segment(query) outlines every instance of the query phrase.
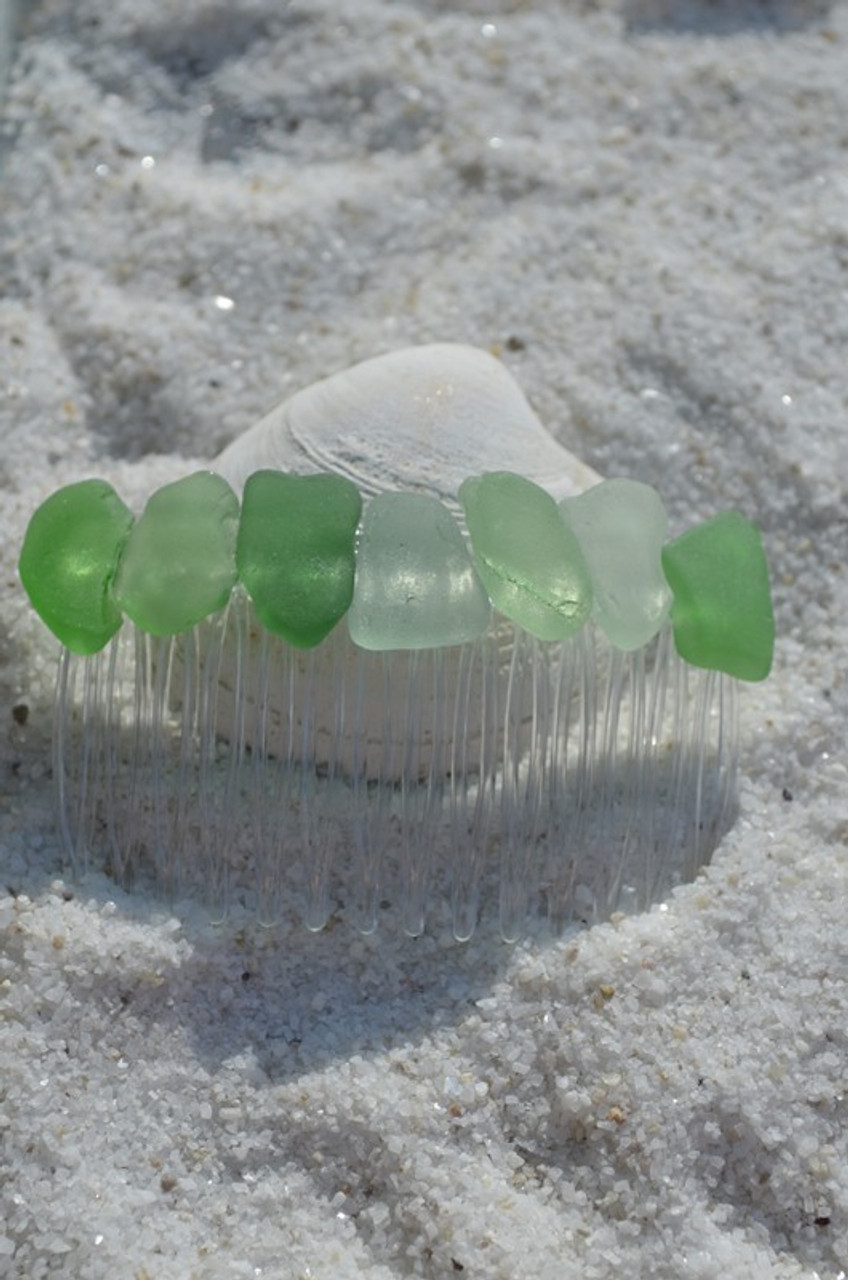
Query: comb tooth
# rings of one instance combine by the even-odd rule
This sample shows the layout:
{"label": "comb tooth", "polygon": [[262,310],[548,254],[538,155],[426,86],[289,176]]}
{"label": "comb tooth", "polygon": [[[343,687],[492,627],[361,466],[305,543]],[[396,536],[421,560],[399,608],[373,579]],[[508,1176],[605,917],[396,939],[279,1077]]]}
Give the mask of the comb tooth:
{"label": "comb tooth", "polygon": [[[353,755],[354,765],[351,814],[353,822],[352,839],[352,877],[356,924],[362,933],[369,934],[376,929],[379,917],[384,846],[389,833],[392,765],[391,681],[390,670],[392,654],[358,652],[356,659],[356,692],[353,728]],[[381,742],[376,742],[363,731],[363,725],[370,720],[365,711],[376,695],[382,710]]]}
{"label": "comb tooth", "polygon": [[719,800],[716,817],[716,843],[732,821],[738,785],[738,756],[739,716],[738,689],[735,681],[722,674],[720,678],[720,703],[717,714],[718,720],[717,732],[718,754],[716,769],[719,783]]}
{"label": "comb tooth", "polygon": [[134,711],[132,733],[133,764],[130,776],[132,821],[127,830],[127,860],[132,869],[146,853],[152,858],[156,868],[157,817],[154,773],[160,762],[155,758],[154,721],[155,639],[137,630],[135,634],[138,655],[136,661],[136,689],[137,701]]}
{"label": "comb tooth", "polygon": [[294,683],[291,705],[292,722],[291,729],[293,749],[292,800],[300,837],[301,871],[306,883],[301,885],[301,901],[305,900],[306,921],[308,926],[321,928],[323,924],[316,899],[320,900],[318,889],[322,874],[321,858],[322,810],[316,802],[317,734],[317,691],[315,687],[315,652],[310,650],[305,653],[304,664],[300,671],[293,671],[291,679]]}
{"label": "comb tooth", "polygon": [[674,706],[675,718],[674,740],[676,745],[675,756],[673,802],[671,812],[670,839],[681,852],[681,865],[684,876],[694,857],[692,845],[695,821],[700,819],[693,809],[696,781],[695,754],[697,747],[695,736],[697,720],[696,703],[701,692],[703,683],[699,674],[687,665],[674,663],[676,676]]}
{"label": "comb tooth", "polygon": [[81,864],[80,853],[75,837],[71,813],[73,784],[71,773],[71,762],[73,758],[73,732],[72,719],[74,704],[74,690],[77,658],[64,646],[61,651],[58,665],[53,717],[52,764],[57,825],[64,859],[69,865],[75,878],[82,876],[87,868]]}
{"label": "comb tooth", "polygon": [[170,824],[173,808],[168,784],[174,779],[176,739],[168,730],[166,719],[168,709],[174,646],[173,637],[151,638],[148,643],[151,653],[151,676],[148,736],[152,800],[152,840],[157,879],[167,898],[176,897],[179,863],[179,850],[174,847]]}
{"label": "comb tooth", "polygon": [[[653,900],[666,874],[667,852],[675,846],[675,792],[679,753],[683,746],[678,737],[677,700],[680,693],[679,683],[682,673],[674,652],[669,631],[663,631],[658,638],[652,675],[652,727],[650,771],[646,773],[645,788],[647,800],[641,864],[638,868],[636,902],[637,909]],[[668,749],[671,743],[675,744],[674,750]]]}
{"label": "comb tooth", "polygon": [[[117,634],[111,642],[109,653],[109,668],[106,686],[104,766],[103,825],[105,832],[107,864],[117,883],[127,887],[132,883],[133,869],[130,859],[131,851],[126,844],[127,831],[131,829],[133,790],[128,784],[124,759],[129,744],[135,740],[135,716],[138,704],[138,694],[135,687],[135,636],[131,629],[125,629]],[[132,672],[132,684],[127,679],[127,669]],[[98,655],[93,661],[99,661],[102,655]]]}
{"label": "comb tooth", "polygon": [[118,826],[119,806],[122,802],[118,789],[121,781],[120,764],[120,739],[123,704],[122,689],[123,661],[127,645],[127,638],[123,632],[117,632],[104,654],[98,654],[95,660],[107,662],[107,676],[104,688],[104,704],[102,711],[104,730],[103,744],[102,803],[104,814],[104,855],[107,865],[111,866],[117,882],[123,884],[128,880],[128,873],[123,866]]}
{"label": "comb tooth", "polygon": [[524,925],[531,888],[535,887],[539,878],[536,863],[542,790],[544,782],[549,724],[547,695],[548,677],[544,656],[545,651],[532,636],[516,632],[505,683],[503,725],[500,838],[499,910],[501,931],[505,939],[512,941],[518,937]]}
{"label": "comb tooth", "polygon": [[626,872],[644,832],[640,829],[644,818],[639,807],[639,766],[642,755],[644,704],[644,652],[635,656],[616,650],[611,653],[607,690],[607,704],[604,724],[603,791],[600,802],[603,825],[603,847],[610,851],[600,886],[598,912],[602,915],[610,914],[626,886]]}
{"label": "comb tooth", "polygon": [[480,904],[480,886],[489,836],[493,801],[496,752],[496,689],[495,685],[496,649],[491,636],[463,647],[457,667],[457,678],[454,695],[449,754],[450,785],[449,872],[454,936],[461,941],[467,941],[474,933]]}
{"label": "comb tooth", "polygon": [[[423,933],[430,854],[435,833],[428,828],[428,799],[436,782],[434,775],[439,755],[438,716],[432,696],[427,699],[426,707],[436,714],[428,717],[422,702],[427,684],[425,668],[431,655],[412,650],[405,662],[395,664],[395,677],[401,664],[404,669],[401,678],[401,705],[404,709],[398,798],[400,807],[399,859],[399,892],[402,926],[407,935],[415,937]],[[421,740],[424,732],[430,736],[430,760],[426,775],[422,777]]]}
{"label": "comb tooth", "polygon": [[[212,919],[217,922],[225,918],[230,905],[230,878],[231,838],[235,825],[235,805],[238,794],[243,750],[246,701],[244,682],[244,636],[236,603],[232,602],[219,619],[200,628],[200,651],[196,759],[196,801],[197,844],[205,894]],[[229,722],[230,731],[227,742],[218,737],[221,698],[225,689],[236,712]],[[227,685],[223,684],[223,654],[227,650]]]}
{"label": "comb tooth", "polygon": [[657,699],[663,655],[661,642],[654,646],[654,665],[649,667],[645,652],[640,650],[628,654],[629,678],[633,708],[631,715],[631,745],[628,760],[627,790],[629,811],[627,831],[627,845],[616,897],[618,901],[632,900],[635,908],[642,909],[644,903],[644,888],[652,874],[655,819],[653,796],[657,783]]}
{"label": "comb tooth", "polygon": [[[181,895],[184,872],[182,858],[188,839],[190,816],[193,804],[196,763],[196,741],[199,691],[200,647],[199,631],[196,629],[186,637],[182,650],[183,670],[181,703],[179,709],[179,720],[175,722],[177,737],[172,794],[172,808],[168,825],[168,842],[166,854],[170,862],[170,878],[174,897]],[[175,645],[171,654],[171,689],[179,679],[179,649]]]}
{"label": "comb tooth", "polygon": [[88,869],[93,854],[96,834],[94,806],[97,791],[99,719],[98,714],[98,696],[101,686],[101,662],[78,661],[74,664],[71,692],[77,694],[79,700],[77,709],[81,748],[75,763],[76,769],[74,802],[69,815],[68,824],[79,865],[83,872]]}
{"label": "comb tooth", "polygon": [[587,829],[595,760],[593,700],[594,696],[595,664],[594,651],[589,634],[582,632],[572,640],[563,642],[556,654],[552,687],[552,712],[547,812],[548,830],[546,877],[547,915],[554,930],[563,928],[570,917],[579,868],[588,846]]}
{"label": "comb tooth", "polygon": [[247,641],[251,646],[251,661],[255,663],[255,678],[257,694],[253,707],[248,709],[247,715],[252,717],[250,769],[246,787],[252,817],[258,917],[262,925],[271,925],[278,916],[280,891],[278,871],[279,859],[273,856],[276,843],[275,821],[278,808],[274,791],[276,772],[270,768],[269,734],[270,658],[271,636],[263,630],[256,646],[251,635]]}
{"label": "comb tooth", "polygon": [[305,688],[299,769],[302,842],[301,857],[305,859],[306,899],[305,918],[307,926],[313,930],[322,929],[329,915],[329,887],[335,848],[338,842],[337,814],[343,801],[337,787],[337,743],[344,739],[343,696],[339,697],[341,678],[338,668],[337,638],[325,642],[330,654],[331,674],[329,681],[316,649],[307,651],[305,663]]}

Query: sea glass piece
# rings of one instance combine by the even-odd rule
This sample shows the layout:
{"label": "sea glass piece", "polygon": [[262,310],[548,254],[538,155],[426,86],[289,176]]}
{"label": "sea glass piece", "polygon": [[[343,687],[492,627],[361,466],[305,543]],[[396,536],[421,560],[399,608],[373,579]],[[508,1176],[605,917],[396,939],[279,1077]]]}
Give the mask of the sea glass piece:
{"label": "sea glass piece", "polygon": [[592,606],[592,586],[579,542],[560,517],[555,500],[535,483],[508,472],[493,472],[465,480],[458,491],[466,518],[477,570],[496,608],[539,639],[551,641],[563,639],[579,630],[588,619]]}
{"label": "sea glass piece", "polygon": [[745,681],[761,681],[770,673],[775,633],[767,564],[758,527],[736,512],[726,512],[706,521],[669,543],[662,551],[662,562],[673,596],[671,615],[675,644],[679,655],[694,666],[721,671]]}
{"label": "sea glass piece", "polygon": [[355,485],[345,478],[330,474],[298,476],[264,469],[249,476],[244,488],[237,551],[238,575],[253,600],[256,613],[265,628],[298,648],[313,647],[326,637],[350,606],[354,580],[354,539],[361,512],[361,497]]}
{"label": "sea glass piece", "polygon": [[650,485],[627,479],[611,479],[600,483],[580,495],[560,501],[560,514],[579,541],[591,578],[594,594],[596,620],[613,646],[625,651],[641,648],[659,632],[669,612],[671,595],[662,567],[661,550],[668,534],[668,517],[658,493]]}
{"label": "sea glass piece", "polygon": [[121,552],[133,525],[133,515],[107,482],[92,479],[66,486],[52,495],[37,509],[29,523],[19,559],[20,578],[35,610],[57,638],[73,653],[84,656],[101,651],[122,624],[122,615],[112,596],[112,584]]}
{"label": "sea glass piece", "polygon": [[458,645],[475,638],[486,630],[492,613],[488,596],[472,564],[457,521],[438,499],[422,494],[388,493],[374,496],[365,508],[357,546],[354,597],[347,619],[350,637],[357,646],[371,650],[406,650]]}
{"label": "sea glass piece", "polygon": [[201,471],[167,485],[152,495],[132,531],[119,564],[114,595],[127,616],[143,630],[157,636],[175,635],[190,628],[226,605],[236,578],[235,547],[238,525],[238,499],[226,481],[211,471]]}

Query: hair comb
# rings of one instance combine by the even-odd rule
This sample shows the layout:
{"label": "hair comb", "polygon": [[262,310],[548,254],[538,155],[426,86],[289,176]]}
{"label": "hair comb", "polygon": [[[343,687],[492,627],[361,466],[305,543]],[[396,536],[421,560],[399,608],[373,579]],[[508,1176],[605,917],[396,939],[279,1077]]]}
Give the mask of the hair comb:
{"label": "hair comb", "polygon": [[150,867],[167,895],[204,892],[217,919],[235,899],[252,901],[267,924],[295,907],[314,930],[341,906],[367,932],[391,904],[410,935],[422,932],[427,915],[448,909],[456,938],[468,939],[486,902],[496,899],[503,936],[518,937],[530,915],[546,914],[556,928],[648,905],[708,859],[733,810],[737,750],[735,682],[765,679],[771,665],[774,631],[767,566],[756,526],[739,514],[724,512],[669,541],[667,515],[654,488],[625,478],[603,481],[548,436],[504,366],[482,350],[440,344],[400,351],[365,362],[296,394],[226,449],[209,470],[186,476],[154,493],[137,519],[102,479],[71,484],[49,497],[31,518],[20,555],[20,576],[34,608],[61,643],[54,723],[53,771],[62,848],[78,876],[95,860],[125,884]]}

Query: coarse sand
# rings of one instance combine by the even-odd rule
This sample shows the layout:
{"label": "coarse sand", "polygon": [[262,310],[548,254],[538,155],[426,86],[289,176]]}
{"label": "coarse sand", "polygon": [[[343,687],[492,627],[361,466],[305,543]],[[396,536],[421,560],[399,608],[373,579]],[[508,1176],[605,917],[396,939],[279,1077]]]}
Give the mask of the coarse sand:
{"label": "coarse sand", "polygon": [[[848,460],[848,6],[798,0],[255,0],[46,0],[22,6],[0,147],[0,717],[0,1277],[158,1280],[467,1277],[477,1280],[781,1280],[843,1277],[848,1269],[848,931],[846,475]],[[123,892],[99,872],[75,884],[63,869],[52,823],[49,745],[55,646],[26,604],[15,570],[28,515],[60,483],[99,474],[137,508],[152,488],[209,458],[286,394],[357,360],[409,343],[465,341],[500,353],[554,436],[603,474],[631,476],[660,486],[676,529],[729,507],[760,523],[771,560],[779,640],[772,678],[742,691],[739,815],[702,875],[644,915],[507,947],[490,921],[464,946],[439,927],[412,941],[390,924],[363,938],[341,923],[318,934],[285,925],[264,931],[245,913],[213,928],[200,905]]]}

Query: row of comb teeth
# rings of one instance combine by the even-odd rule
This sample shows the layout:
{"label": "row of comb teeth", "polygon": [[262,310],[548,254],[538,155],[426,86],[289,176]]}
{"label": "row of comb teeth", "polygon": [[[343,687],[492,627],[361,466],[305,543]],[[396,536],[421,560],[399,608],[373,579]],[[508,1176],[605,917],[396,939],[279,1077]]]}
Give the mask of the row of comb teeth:
{"label": "row of comb teeth", "polygon": [[218,919],[235,903],[252,901],[260,920],[269,924],[294,912],[312,929],[321,928],[341,904],[360,930],[372,931],[388,901],[411,936],[447,916],[456,938],[468,939],[487,900],[496,897],[502,935],[513,940],[541,912],[555,926],[606,918],[617,909],[640,909],[698,870],[726,828],[736,788],[736,682],[719,672],[693,669],[676,655],[669,628],[646,648],[625,654],[611,647],[593,624],[565,642],[545,643],[503,622],[473,642],[455,648],[383,653],[358,650],[341,627],[313,650],[294,649],[259,626],[245,593],[237,587],[226,611],[183,636],[154,638],[127,624],[102,653],[82,660],[64,651],[60,665],[54,740],[54,765],[62,842],[78,875],[94,860],[126,884],[152,867],[161,890],[170,897],[202,891]]}
{"label": "row of comb teeth", "polygon": [[605,481],[558,506],[540,486],[509,472],[487,472],[460,485],[469,541],[442,502],[421,494],[377,494],[365,506],[353,483],[334,475],[296,475],[268,470],[247,477],[241,503],[225,480],[209,471],[182,478],[152,495],[138,521],[104,481],[84,481],[51,495],[31,519],[18,567],[33,604],[64,645],[56,707],[54,764],[63,846],[78,874],[96,857],[127,883],[149,865],[169,897],[201,888],[217,917],[248,896],[267,924],[297,908],[310,928],[320,928],[341,902],[365,932],[375,928],[384,900],[394,904],[409,935],[423,931],[429,903],[448,901],[454,935],[469,938],[485,898],[496,895],[503,936],[513,939],[541,909],[555,924],[605,918],[619,906],[643,907],[701,866],[724,828],[734,789],[736,743],[734,678],[763,679],[771,664],[774,630],[765,558],[757,528],[736,513],[725,513],[666,543],[667,519],[656,491],[630,480]]}

